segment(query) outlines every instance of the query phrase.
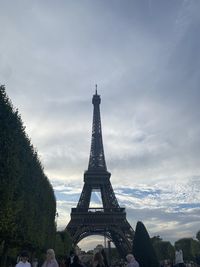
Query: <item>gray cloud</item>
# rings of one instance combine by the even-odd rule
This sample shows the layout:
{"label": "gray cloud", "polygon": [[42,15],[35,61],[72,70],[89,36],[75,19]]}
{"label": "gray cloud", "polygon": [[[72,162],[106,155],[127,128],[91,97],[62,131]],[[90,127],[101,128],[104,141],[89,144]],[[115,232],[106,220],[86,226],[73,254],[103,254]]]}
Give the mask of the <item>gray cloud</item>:
{"label": "gray cloud", "polygon": [[[126,212],[131,219],[136,217],[144,219],[152,233],[158,232],[167,238],[173,238],[175,232],[179,229],[180,237],[198,230],[195,217],[198,212],[198,206],[192,208],[181,206],[183,204],[199,204],[198,199],[194,203],[188,199],[199,190],[200,143],[199,139],[200,131],[199,121],[200,47],[200,22],[199,13],[200,3],[196,1],[152,1],[142,0],[121,2],[123,1],[62,1],[43,3],[39,1],[29,2],[21,0],[14,4],[8,1],[0,1],[0,32],[1,36],[0,51],[0,83],[5,84],[8,94],[20,112],[30,138],[37,149],[46,172],[52,182],[73,183],[82,184],[83,171],[87,168],[90,148],[92,113],[91,97],[94,91],[94,84],[98,83],[98,91],[102,98],[101,113],[105,154],[108,168],[112,173],[111,181],[116,188],[124,186],[137,188],[155,186],[155,190],[159,189],[163,192],[151,198],[138,199],[129,198],[132,206],[137,199],[137,206]],[[59,225],[64,224],[69,216],[71,202],[58,199],[58,206],[60,210]],[[150,201],[156,220],[147,220],[149,211],[142,212],[146,204]],[[162,191],[166,186],[181,198],[176,197],[173,203],[166,197],[168,192]],[[184,191],[182,187],[173,191],[169,186],[183,182],[192,190]],[[191,213],[191,225],[182,214],[186,211]],[[169,201],[172,210],[165,210],[165,201]],[[162,208],[157,208],[158,198],[162,203]],[[121,202],[124,197],[122,193],[120,197]],[[168,229],[164,219],[168,222]],[[181,196],[187,196],[187,200]]]}

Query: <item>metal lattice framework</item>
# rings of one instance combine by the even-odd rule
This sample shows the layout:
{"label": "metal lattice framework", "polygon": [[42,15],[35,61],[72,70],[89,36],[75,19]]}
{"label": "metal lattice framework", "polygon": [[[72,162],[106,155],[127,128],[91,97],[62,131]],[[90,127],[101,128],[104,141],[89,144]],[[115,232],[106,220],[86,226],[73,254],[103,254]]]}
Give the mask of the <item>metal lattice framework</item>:
{"label": "metal lattice framework", "polygon": [[[104,235],[114,243],[121,257],[125,257],[132,249],[132,244],[134,233],[134,231],[126,219],[126,215],[125,208],[120,207],[114,193],[110,180],[111,175],[107,170],[104,153],[102,135],[100,113],[100,104],[101,100],[96,88],[96,92],[93,96],[92,102],[94,106],[92,132],[92,138],[90,155],[88,169],[84,174],[84,186],[78,203],[76,208],[72,208],[71,215],[71,219],[66,228],[66,229],[71,235],[73,244],[75,245],[84,238],[91,235]],[[97,190],[100,191],[102,199],[103,208],[94,208],[90,207],[90,201],[92,192]]]}
{"label": "metal lattice framework", "polygon": [[92,135],[92,140],[91,144],[90,157],[89,161],[88,170],[107,170],[104,153],[102,137],[101,123],[100,114],[100,106],[99,106],[101,101],[100,97],[97,93],[97,89],[96,91],[96,94],[94,95],[93,96],[92,102],[94,106],[93,118]]}

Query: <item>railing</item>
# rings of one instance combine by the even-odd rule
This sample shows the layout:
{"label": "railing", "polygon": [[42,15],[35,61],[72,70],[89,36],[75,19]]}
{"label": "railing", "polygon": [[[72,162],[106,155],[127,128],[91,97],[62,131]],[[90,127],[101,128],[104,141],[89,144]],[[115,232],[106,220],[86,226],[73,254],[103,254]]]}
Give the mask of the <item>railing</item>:
{"label": "railing", "polygon": [[94,208],[72,208],[72,213],[83,213],[81,212],[86,213],[125,213],[125,208],[106,208],[96,207]]}

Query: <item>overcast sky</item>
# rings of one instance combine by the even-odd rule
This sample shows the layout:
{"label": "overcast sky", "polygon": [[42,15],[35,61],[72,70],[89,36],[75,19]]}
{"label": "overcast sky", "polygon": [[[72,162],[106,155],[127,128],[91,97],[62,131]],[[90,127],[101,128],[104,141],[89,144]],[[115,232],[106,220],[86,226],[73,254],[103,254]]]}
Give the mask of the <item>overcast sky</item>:
{"label": "overcast sky", "polygon": [[[87,169],[90,149],[93,106],[91,100],[95,90],[95,84],[98,83],[98,92],[101,96],[101,115],[105,156],[108,169],[112,174],[111,181],[120,205],[126,207],[127,218],[134,229],[137,221],[143,221],[150,235],[159,235],[165,240],[173,242],[182,237],[194,237],[200,228],[200,106],[200,1],[194,0],[62,0],[52,1],[0,0],[0,83],[5,84],[7,92],[15,107],[19,109],[27,132],[33,144],[37,149],[46,174],[54,187],[57,199],[58,219],[58,229],[64,229],[69,221],[71,207],[76,207],[83,185],[83,173]],[[98,243],[98,237],[81,241],[81,246],[86,249]],[[97,199],[94,194],[93,203],[97,206]]]}

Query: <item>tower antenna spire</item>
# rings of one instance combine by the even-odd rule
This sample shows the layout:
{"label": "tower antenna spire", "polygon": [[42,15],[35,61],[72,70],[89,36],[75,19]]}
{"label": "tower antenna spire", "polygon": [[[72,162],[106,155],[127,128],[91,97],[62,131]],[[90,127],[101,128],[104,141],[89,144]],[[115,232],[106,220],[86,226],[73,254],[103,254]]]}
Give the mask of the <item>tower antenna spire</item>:
{"label": "tower antenna spire", "polygon": [[95,84],[95,93],[97,96],[97,84]]}

